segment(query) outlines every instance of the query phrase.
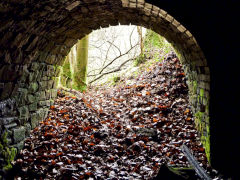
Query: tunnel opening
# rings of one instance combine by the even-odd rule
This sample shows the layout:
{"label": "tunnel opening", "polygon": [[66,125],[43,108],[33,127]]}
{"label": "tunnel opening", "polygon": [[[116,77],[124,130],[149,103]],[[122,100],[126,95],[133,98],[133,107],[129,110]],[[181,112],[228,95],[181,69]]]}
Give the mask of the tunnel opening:
{"label": "tunnel opening", "polygon": [[[29,136],[30,130],[36,127],[38,122],[46,118],[48,110],[57,94],[56,89],[59,69],[71,47],[80,39],[93,30],[110,25],[115,25],[119,23],[128,25],[130,23],[151,29],[163,36],[173,45],[184,67],[185,72],[187,76],[191,102],[197,128],[201,136],[202,142],[206,150],[210,162],[210,141],[209,112],[208,108],[209,104],[210,78],[207,62],[197,42],[191,33],[181,24],[165,11],[157,7],[142,1],[131,2],[129,1],[89,1],[70,4],[62,11],[61,16],[55,16],[60,12],[47,10],[48,17],[47,22],[44,13],[38,21],[32,21],[23,17],[13,28],[8,22],[2,28],[6,35],[0,44],[7,39],[12,47],[8,49],[7,43],[4,45],[0,55],[3,60],[0,72],[1,82],[0,86],[1,98],[1,131],[9,132],[7,137],[9,146],[16,148],[19,150],[23,148],[25,137]],[[49,7],[42,3],[42,7]],[[34,15],[30,18],[34,19]],[[7,31],[10,26],[11,28]]]}
{"label": "tunnel opening", "polygon": [[[66,178],[84,179],[91,178],[104,179],[111,178],[119,178],[150,179],[155,177],[159,168],[166,162],[171,167],[188,167],[186,163],[186,159],[180,151],[180,145],[185,144],[193,149],[195,155],[205,167],[209,167],[206,163],[206,157],[199,140],[195,139],[196,133],[193,123],[189,104],[188,103],[186,84],[175,93],[160,87],[155,89],[157,79],[161,80],[161,84],[165,84],[164,77],[171,76],[167,71],[171,70],[175,78],[172,77],[171,81],[184,81],[183,71],[180,67],[179,61],[173,53],[166,58],[166,62],[160,62],[156,64],[152,70],[147,72],[143,71],[141,77],[135,83],[108,89],[104,86],[100,90],[82,94],[77,91],[68,90],[66,95],[63,90],[59,90],[57,99],[51,109],[46,120],[40,123],[41,125],[35,128],[31,134],[31,137],[26,140],[24,149],[17,161],[17,165],[26,172],[20,173],[21,177],[31,177],[31,172],[35,177],[52,178],[56,179],[59,175]],[[154,72],[158,71],[164,65],[166,74],[159,77],[149,77],[149,75],[160,76]],[[161,171],[159,174],[161,179],[165,173]],[[48,165],[47,169],[43,168]],[[190,167],[187,171],[191,171]]]}

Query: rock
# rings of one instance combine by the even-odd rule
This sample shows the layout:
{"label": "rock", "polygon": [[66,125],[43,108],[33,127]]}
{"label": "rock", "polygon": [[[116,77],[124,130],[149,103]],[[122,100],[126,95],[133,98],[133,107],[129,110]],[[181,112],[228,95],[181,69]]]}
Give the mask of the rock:
{"label": "rock", "polygon": [[34,71],[35,71],[39,69],[39,64],[37,62],[33,62],[31,65],[31,70]]}
{"label": "rock", "polygon": [[36,81],[38,76],[38,73],[40,72],[36,71],[35,72],[29,73],[29,74],[28,78],[29,82]]}
{"label": "rock", "polygon": [[20,116],[20,118],[28,118],[29,116],[29,111],[27,106],[25,106],[18,108],[18,109]]}
{"label": "rock", "polygon": [[37,113],[33,113],[32,115],[31,113],[31,116],[30,120],[32,129],[34,129],[38,124],[38,114]]}
{"label": "rock", "polygon": [[17,148],[17,150],[19,153],[21,149],[22,150],[24,146],[24,140],[14,145],[15,148]]}
{"label": "rock", "polygon": [[52,76],[54,75],[55,71],[53,66],[51,65],[47,65],[47,76],[51,77]]}
{"label": "rock", "polygon": [[54,80],[49,80],[48,83],[47,87],[50,89],[53,88]]}
{"label": "rock", "polygon": [[51,91],[50,90],[46,90],[45,92],[46,98],[46,100],[49,100],[51,97]]}
{"label": "rock", "polygon": [[155,138],[157,137],[157,130],[152,128],[139,128],[138,130],[137,128],[136,134],[140,136],[145,136]]}
{"label": "rock", "polygon": [[39,90],[45,90],[48,84],[47,83],[49,82],[45,81],[41,81],[40,83],[39,81]]}
{"label": "rock", "polygon": [[30,83],[29,88],[29,92],[31,93],[35,93],[38,89],[38,83],[34,82],[35,83]]}
{"label": "rock", "polygon": [[30,135],[31,127],[30,123],[26,123],[25,128],[26,126],[26,134],[25,132],[26,136],[29,136]]}
{"label": "rock", "polygon": [[31,111],[36,111],[37,109],[37,102],[35,102],[33,103],[28,106],[30,112]]}
{"label": "rock", "polygon": [[18,118],[15,117],[7,117],[3,118],[0,118],[0,125],[5,125],[9,124],[13,122]]}
{"label": "rock", "polygon": [[42,101],[46,100],[46,96],[45,91],[39,91],[41,92],[37,92],[36,95],[38,100]]}
{"label": "rock", "polygon": [[23,140],[24,140],[25,136],[26,129],[24,128],[26,127],[21,126],[21,127],[14,129],[13,130],[13,135],[14,143],[18,143]]}
{"label": "rock", "polygon": [[46,106],[46,101],[40,101],[39,100],[38,105],[42,107]]}
{"label": "rock", "polygon": [[18,126],[17,125],[16,123],[11,123],[13,124],[9,124],[4,126],[6,130],[7,129],[10,129]]}
{"label": "rock", "polygon": [[19,88],[16,96],[17,98],[16,99],[16,103],[21,106],[22,105],[24,104],[27,99],[27,95],[28,93],[27,89],[21,88]]}
{"label": "rock", "polygon": [[33,95],[29,94],[27,97],[27,103],[30,104],[36,101],[36,99]]}

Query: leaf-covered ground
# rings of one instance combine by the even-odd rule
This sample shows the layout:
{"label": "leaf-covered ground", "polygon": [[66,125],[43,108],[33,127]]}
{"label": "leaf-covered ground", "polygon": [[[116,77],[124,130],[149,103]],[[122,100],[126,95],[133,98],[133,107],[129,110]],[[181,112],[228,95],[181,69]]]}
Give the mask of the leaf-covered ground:
{"label": "leaf-covered ground", "polygon": [[121,81],[131,81],[128,85],[112,87],[103,87],[97,90],[92,90],[83,94],[75,91],[71,91],[75,96],[67,94],[62,90],[58,90],[58,98],[53,106],[51,106],[49,114],[46,120],[33,130],[30,136],[25,142],[25,146],[15,163],[16,175],[20,179],[100,179],[151,179],[157,175],[158,171],[162,164],[166,163],[170,166],[174,166],[185,167],[189,166],[186,158],[179,147],[184,143],[192,150],[194,155],[202,166],[206,169],[210,169],[206,157],[204,149],[201,144],[194,125],[194,121],[188,99],[188,92],[185,75],[178,59],[174,54],[170,54],[162,63],[156,63],[145,71],[140,74],[137,79],[125,79]]}

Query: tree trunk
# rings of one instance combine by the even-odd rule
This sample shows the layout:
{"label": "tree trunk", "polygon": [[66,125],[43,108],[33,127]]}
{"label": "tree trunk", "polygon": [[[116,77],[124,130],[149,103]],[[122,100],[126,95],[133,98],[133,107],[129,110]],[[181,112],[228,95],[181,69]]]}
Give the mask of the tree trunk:
{"label": "tree trunk", "polygon": [[88,58],[88,48],[89,40],[88,35],[78,41],[77,45],[76,58],[73,64],[73,88],[78,90],[83,91],[85,90],[87,86],[86,81],[87,70]]}
{"label": "tree trunk", "polygon": [[61,81],[60,79],[60,81],[62,86],[70,88],[71,87],[72,75],[70,60],[71,58],[70,53],[67,57],[66,55],[66,58],[62,67]]}
{"label": "tree trunk", "polygon": [[139,35],[140,45],[141,53],[140,53],[142,56],[143,52],[143,47],[144,49],[143,41],[142,28],[141,26],[137,26],[137,30]]}

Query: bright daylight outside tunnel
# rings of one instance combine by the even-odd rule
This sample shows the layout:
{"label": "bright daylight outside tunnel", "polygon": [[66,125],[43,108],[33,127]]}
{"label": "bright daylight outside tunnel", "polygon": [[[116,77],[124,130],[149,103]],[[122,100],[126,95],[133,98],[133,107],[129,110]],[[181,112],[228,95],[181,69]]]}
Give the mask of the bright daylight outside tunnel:
{"label": "bright daylight outside tunnel", "polygon": [[[164,178],[177,179],[218,179],[218,172],[211,167],[211,159],[209,113],[210,76],[207,62],[196,40],[188,30],[164,10],[143,1],[89,1],[68,1],[63,7],[62,2],[55,2],[62,8],[57,8],[50,3],[38,2],[34,8],[40,10],[39,14],[30,13],[28,8],[22,10],[18,20],[4,22],[0,29],[5,35],[0,41],[9,43],[2,46],[0,66],[0,130],[1,134],[0,173],[0,178],[31,179],[158,179]],[[189,150],[188,156],[184,147]],[[195,160],[188,160],[193,156]],[[197,163],[196,168],[192,161]],[[31,15],[26,17],[27,12]]]}

